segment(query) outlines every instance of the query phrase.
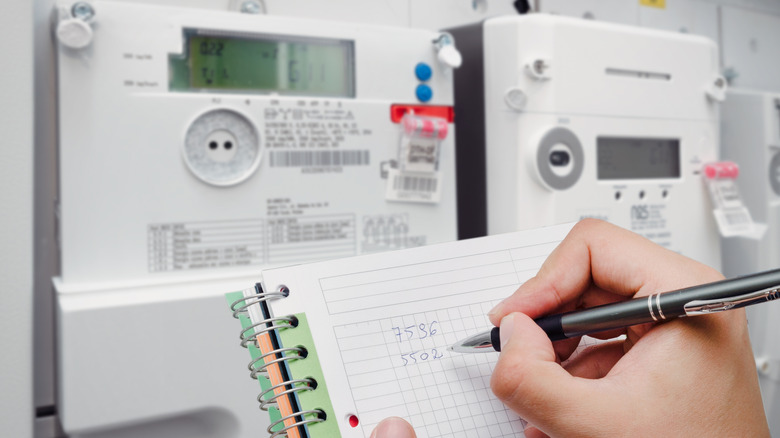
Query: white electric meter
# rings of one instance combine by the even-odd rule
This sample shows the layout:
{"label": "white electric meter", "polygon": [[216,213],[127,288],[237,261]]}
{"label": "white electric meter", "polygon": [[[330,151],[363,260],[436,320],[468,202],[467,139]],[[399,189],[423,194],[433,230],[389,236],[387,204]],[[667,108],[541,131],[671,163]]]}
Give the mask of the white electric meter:
{"label": "white electric meter", "polygon": [[756,235],[722,239],[723,271],[728,278],[780,267],[780,94],[736,90],[729,92],[723,105],[721,129],[721,152],[723,159],[739,164],[740,173],[737,182],[740,194],[752,217],[759,225]]}
{"label": "white electric meter", "polygon": [[[72,435],[195,436],[193,424],[211,425],[211,436],[257,436],[265,419],[247,399],[256,389],[241,370],[246,354],[231,341],[236,332],[222,294],[250,286],[261,268],[449,241],[457,238],[452,68],[439,61],[440,32],[129,3],[96,1],[60,3],[57,9],[59,128],[59,230],[62,270],[56,282],[59,316],[59,410],[65,432]],[[424,171],[404,167],[410,142],[416,134],[434,136],[425,140]]]}
{"label": "white electric meter", "polygon": [[[723,272],[728,278],[780,267],[780,94],[740,90],[729,92],[723,105],[721,129],[721,149],[723,158],[739,165],[740,173],[737,183],[746,207],[757,224],[757,233],[753,235],[726,238],[722,239]],[[780,346],[775,335],[780,329],[780,302],[746,308],[751,340],[756,357],[761,392],[771,431],[775,434],[780,433],[780,421],[775,414],[780,398]]]}
{"label": "white electric meter", "polygon": [[725,91],[725,81],[718,76],[717,46],[706,38],[542,14],[497,18],[451,30],[464,57],[464,67],[456,72],[456,114],[460,123],[458,133],[459,216],[461,237],[500,233],[592,217],[604,219],[636,232],[668,248],[717,268],[720,264],[718,233],[701,171],[704,164],[718,159],[718,105]]}

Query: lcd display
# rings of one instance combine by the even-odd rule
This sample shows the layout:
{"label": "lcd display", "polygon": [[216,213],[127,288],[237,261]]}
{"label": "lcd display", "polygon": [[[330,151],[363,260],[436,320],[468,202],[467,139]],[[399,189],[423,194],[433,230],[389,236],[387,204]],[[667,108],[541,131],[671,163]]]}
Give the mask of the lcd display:
{"label": "lcd display", "polygon": [[609,137],[598,137],[597,142],[597,179],[602,180],[631,179],[680,178],[680,139],[631,138]]}
{"label": "lcd display", "polygon": [[171,88],[180,91],[212,90],[321,96],[354,97],[354,66],[353,43],[349,41],[306,38],[266,37],[251,38],[241,37],[204,35],[190,31],[186,35],[185,59],[171,57]]}

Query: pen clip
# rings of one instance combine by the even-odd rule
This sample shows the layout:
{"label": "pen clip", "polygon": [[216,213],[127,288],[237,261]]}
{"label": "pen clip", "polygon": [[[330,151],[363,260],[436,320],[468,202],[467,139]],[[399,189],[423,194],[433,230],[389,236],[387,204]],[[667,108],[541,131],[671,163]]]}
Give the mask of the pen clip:
{"label": "pen clip", "polygon": [[685,304],[684,309],[686,316],[702,315],[709,314],[750,305],[766,301],[770,301],[775,299],[780,298],[780,286],[774,286],[774,287],[758,291],[732,297],[722,298],[710,300],[697,300],[691,301]]}

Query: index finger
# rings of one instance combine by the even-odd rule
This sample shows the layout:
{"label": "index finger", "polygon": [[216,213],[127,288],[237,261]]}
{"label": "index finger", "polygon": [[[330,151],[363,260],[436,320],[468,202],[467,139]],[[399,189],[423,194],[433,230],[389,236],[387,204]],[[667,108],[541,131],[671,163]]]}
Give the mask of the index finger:
{"label": "index finger", "polygon": [[515,293],[496,306],[489,314],[492,323],[497,326],[502,318],[511,312],[521,312],[534,319],[579,301],[584,294],[606,292],[620,297],[631,298],[691,286],[693,278],[717,278],[721,276],[717,271],[660,246],[632,232],[603,221],[592,219],[585,219],[576,224],[566,237],[545,261],[537,275],[520,286]]}

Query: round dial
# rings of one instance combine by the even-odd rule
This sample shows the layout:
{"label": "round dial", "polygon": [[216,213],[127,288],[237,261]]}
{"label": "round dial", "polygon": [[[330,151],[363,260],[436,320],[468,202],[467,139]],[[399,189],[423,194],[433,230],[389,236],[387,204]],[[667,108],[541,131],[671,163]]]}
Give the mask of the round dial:
{"label": "round dial", "polygon": [[249,178],[259,166],[261,155],[259,136],[253,123],[244,116],[235,111],[226,109],[208,111],[196,118],[189,127],[186,133],[183,153],[185,162],[194,175],[206,183],[219,186],[227,186],[237,184]]}
{"label": "round dial", "polygon": [[769,174],[770,184],[772,188],[776,195],[780,196],[780,152],[776,152],[773,156],[770,163],[769,170]]}
{"label": "round dial", "polygon": [[548,131],[542,138],[537,148],[535,164],[541,178],[545,185],[554,190],[564,190],[573,186],[581,176],[584,165],[584,154],[582,146],[576,135],[566,128],[557,127]]}

